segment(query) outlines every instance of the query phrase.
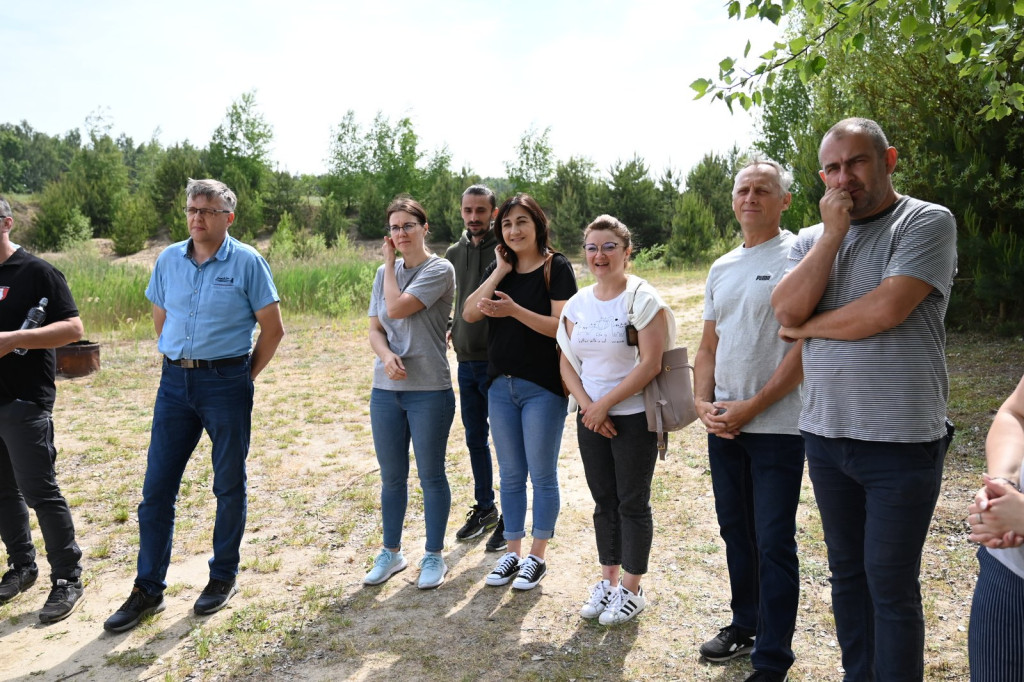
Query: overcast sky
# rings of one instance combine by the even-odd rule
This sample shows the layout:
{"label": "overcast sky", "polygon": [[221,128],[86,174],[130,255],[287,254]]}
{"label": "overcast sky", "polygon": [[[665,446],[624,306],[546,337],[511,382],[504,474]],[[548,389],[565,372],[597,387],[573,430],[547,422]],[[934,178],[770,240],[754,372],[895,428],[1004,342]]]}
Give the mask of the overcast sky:
{"label": "overcast sky", "polygon": [[720,58],[739,55],[749,37],[754,55],[767,50],[779,29],[753,21],[729,21],[721,0],[636,0],[629,2],[565,0],[468,1],[463,0],[352,2],[345,0],[210,0],[192,3],[107,0],[5,0],[0,7],[0,123],[27,121],[34,129],[53,135],[81,128],[90,112],[103,112],[115,136],[125,132],[138,143],[155,136],[165,147],[185,140],[204,147],[232,101],[254,89],[259,110],[274,130],[273,157],[278,167],[296,173],[324,173],[332,129],[350,108],[365,127],[379,110],[393,120],[409,115],[425,152],[447,145],[456,170],[465,165],[481,175],[503,175],[524,130],[548,128],[556,157],[587,156],[604,171],[617,160],[642,155],[656,177],[668,166],[685,173],[706,153],[748,146],[754,135],[753,120],[741,111],[731,116],[723,104],[694,100],[689,84],[698,77],[715,75]]}

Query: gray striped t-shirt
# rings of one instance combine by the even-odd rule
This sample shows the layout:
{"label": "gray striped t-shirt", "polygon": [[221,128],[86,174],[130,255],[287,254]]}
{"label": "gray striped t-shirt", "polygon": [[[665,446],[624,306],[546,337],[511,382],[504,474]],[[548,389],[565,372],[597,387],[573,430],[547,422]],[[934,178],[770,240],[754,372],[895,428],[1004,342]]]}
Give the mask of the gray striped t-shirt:
{"label": "gray striped t-shirt", "polygon": [[[799,428],[824,437],[905,443],[934,441],[944,436],[948,382],[944,350],[945,337],[943,323],[956,266],[956,222],[946,207],[903,196],[892,207],[866,221],[854,221],[839,250],[816,313],[837,309],[873,291],[887,276],[910,276],[932,285],[933,289],[900,325],[856,342],[816,338],[806,339],[803,350],[804,392]],[[790,255],[790,270],[804,257],[823,232],[823,224],[802,229]]]}

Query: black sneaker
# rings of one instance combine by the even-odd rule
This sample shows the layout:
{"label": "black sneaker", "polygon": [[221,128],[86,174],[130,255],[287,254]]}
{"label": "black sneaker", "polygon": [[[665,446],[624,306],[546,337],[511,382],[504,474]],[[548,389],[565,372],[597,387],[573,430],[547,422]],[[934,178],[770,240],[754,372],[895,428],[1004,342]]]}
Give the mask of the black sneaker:
{"label": "black sneaker", "polygon": [[520,563],[520,558],[515,552],[508,552],[500,558],[495,567],[485,580],[486,584],[490,586],[501,586],[506,585],[519,573]]}
{"label": "black sneaker", "polygon": [[750,677],[746,678],[745,682],[787,682],[788,678],[788,673],[779,673],[774,671],[760,670],[756,670]]}
{"label": "black sneaker", "polygon": [[543,578],[546,574],[547,570],[546,562],[535,557],[531,554],[521,561],[519,573],[512,584],[512,589],[523,590],[529,590],[534,588]]}
{"label": "black sneaker", "polygon": [[455,537],[459,540],[467,540],[478,537],[486,531],[495,527],[499,520],[500,516],[496,506],[493,506],[489,509],[481,509],[478,505],[474,505],[467,514],[465,523],[457,532]]}
{"label": "black sneaker", "polygon": [[701,645],[699,650],[701,655],[709,661],[718,662],[725,661],[743,655],[749,655],[754,645],[754,635],[735,626],[731,625],[721,629],[715,637]]}
{"label": "black sneaker", "polygon": [[507,550],[507,542],[504,537],[504,527],[503,516],[499,516],[497,523],[491,536],[488,540],[485,546],[486,551],[491,552],[497,552]]}
{"label": "black sneaker", "polygon": [[33,564],[32,566],[11,566],[0,579],[0,604],[3,604],[13,599],[19,594],[27,590],[36,582],[38,575],[38,570],[37,566]]}
{"label": "black sneaker", "polygon": [[84,593],[84,587],[80,579],[72,582],[59,578],[54,584],[46,601],[39,615],[39,620],[43,623],[53,623],[67,618],[76,608],[81,601]]}
{"label": "black sneaker", "polygon": [[216,612],[223,608],[238,591],[235,580],[229,582],[211,578],[194,605],[194,612],[198,615],[208,615]]}
{"label": "black sneaker", "polygon": [[162,612],[165,608],[165,603],[162,594],[151,595],[135,585],[129,597],[119,609],[105,621],[103,626],[106,631],[117,633],[124,632],[133,628],[145,617]]}

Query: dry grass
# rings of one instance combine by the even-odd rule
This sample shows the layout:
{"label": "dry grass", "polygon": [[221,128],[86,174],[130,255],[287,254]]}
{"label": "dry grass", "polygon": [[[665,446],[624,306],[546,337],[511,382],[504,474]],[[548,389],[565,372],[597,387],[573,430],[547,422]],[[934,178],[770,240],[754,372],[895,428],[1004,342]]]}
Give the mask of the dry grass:
{"label": "dry grass", "polygon": [[[456,544],[453,535],[471,501],[471,477],[459,419],[453,427],[447,460],[454,501],[446,553],[451,570],[447,583],[434,592],[415,589],[415,564],[422,554],[422,497],[413,483],[404,544],[412,566],[381,587],[363,588],[360,581],[380,541],[376,468],[369,428],[370,353],[365,338],[365,320],[290,319],[281,352],[258,382],[250,465],[250,516],[242,551],[241,594],[222,612],[206,619],[192,616],[189,607],[205,583],[214,505],[206,440],[188,467],[180,495],[167,611],[124,636],[104,633],[100,626],[130,590],[138,539],[136,519],[158,371],[154,343],[103,337],[103,371],[90,377],[60,382],[56,418],[61,486],[72,505],[86,559],[87,598],[81,609],[63,624],[37,627],[35,611],[46,597],[42,584],[0,610],[1,677],[40,679],[222,679],[226,678],[369,679],[383,673],[399,679],[505,680],[665,679],[731,681],[751,674],[747,659],[716,666],[700,660],[695,648],[729,620],[724,550],[717,534],[703,435],[695,426],[673,437],[669,461],[659,465],[654,490],[656,528],[651,570],[644,583],[652,602],[645,614],[625,626],[609,629],[579,619],[576,608],[597,575],[590,500],[576,450],[573,422],[567,421],[560,462],[563,502],[557,535],[549,550],[551,572],[538,589],[524,594],[482,585],[496,557],[483,551],[483,540]],[[966,631],[976,568],[962,518],[980,474],[983,436],[995,408],[1019,378],[1024,362],[1022,344],[958,335],[950,339],[951,414],[961,429],[947,460],[944,488],[924,557],[922,573],[928,626],[926,659],[928,680],[967,680]],[[798,519],[803,587],[792,681],[838,679],[839,654],[829,607],[828,573],[814,497],[806,480]],[[700,329],[701,279],[679,275],[660,275],[658,282],[679,314],[682,341],[695,348]]]}

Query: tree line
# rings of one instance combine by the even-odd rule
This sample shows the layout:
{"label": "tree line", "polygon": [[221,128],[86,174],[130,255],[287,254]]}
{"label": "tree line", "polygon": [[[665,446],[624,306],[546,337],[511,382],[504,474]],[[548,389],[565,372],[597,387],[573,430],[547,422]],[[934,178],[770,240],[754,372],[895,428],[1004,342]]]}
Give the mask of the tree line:
{"label": "tree line", "polygon": [[[742,159],[740,149],[709,153],[684,175],[671,167],[655,175],[642,157],[635,155],[601,170],[586,157],[556,158],[547,129],[525,131],[505,165],[506,177],[482,178],[469,168],[453,169],[448,149],[424,150],[409,118],[392,120],[380,113],[364,123],[350,110],[332,130],[327,174],[297,176],[273,168],[268,152],[274,135],[250,91],[234,101],[204,148],[185,142],[164,147],[154,140],[138,144],[123,134],[115,138],[101,117],[87,119],[85,137],[77,129],[56,137],[32,129],[28,123],[0,125],[0,191],[35,194],[38,207],[30,230],[18,238],[40,250],[57,250],[89,237],[111,237],[119,254],[133,253],[159,232],[178,240],[186,237],[184,186],[188,177],[212,176],[225,180],[240,197],[233,234],[245,240],[269,236],[278,255],[303,257],[352,237],[379,238],[386,204],[397,194],[410,193],[425,203],[436,240],[457,240],[463,229],[458,206],[463,188],[482,180],[503,197],[515,191],[530,191],[549,213],[555,247],[575,252],[583,227],[599,213],[615,214],[634,231],[638,254],[646,262],[670,265],[705,264],[738,243],[738,228],[731,207],[732,180]],[[1024,316],[1024,242],[1020,235],[1024,221],[1024,134],[1020,111],[998,118],[977,114],[992,101],[984,80],[965,78],[936,43],[930,53],[899,30],[906,8],[894,1],[886,15],[876,14],[858,49],[851,52],[841,43],[821,47],[831,67],[811,79],[800,69],[780,69],[763,106],[755,149],[794,169],[793,205],[783,216],[783,226],[794,231],[819,221],[817,203],[825,187],[817,176],[817,145],[830,124],[854,114],[877,119],[901,153],[894,183],[898,191],[950,207],[959,224],[959,273],[948,319],[956,327],[989,320],[996,331],[1019,332]],[[792,36],[813,33],[812,17],[790,25]]]}

